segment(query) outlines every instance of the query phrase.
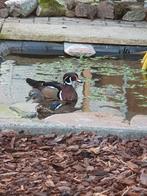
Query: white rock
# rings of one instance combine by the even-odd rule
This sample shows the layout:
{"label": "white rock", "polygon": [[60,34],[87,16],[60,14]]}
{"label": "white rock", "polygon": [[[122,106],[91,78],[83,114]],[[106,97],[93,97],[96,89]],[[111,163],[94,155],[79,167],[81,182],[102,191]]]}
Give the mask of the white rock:
{"label": "white rock", "polygon": [[84,44],[68,43],[64,43],[64,52],[69,55],[72,56],[78,57],[83,56],[89,57],[95,55],[96,51],[94,49],[92,45],[88,44]]}
{"label": "white rock", "polygon": [[9,10],[12,16],[20,16],[20,15],[25,17],[32,13],[37,7],[38,3],[37,0],[30,0],[32,1],[28,0],[9,0],[5,2],[5,4]]}

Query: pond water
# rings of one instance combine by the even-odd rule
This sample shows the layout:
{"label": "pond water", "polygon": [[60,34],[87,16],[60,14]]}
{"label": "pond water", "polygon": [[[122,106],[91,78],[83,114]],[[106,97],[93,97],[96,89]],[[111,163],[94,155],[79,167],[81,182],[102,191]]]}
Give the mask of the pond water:
{"label": "pond water", "polygon": [[140,61],[133,61],[110,59],[102,58],[98,57],[92,58],[72,58],[60,57],[38,58],[14,56],[8,56],[5,62],[0,65],[0,107],[3,107],[3,105],[9,105],[19,102],[25,102],[25,98],[31,88],[25,83],[25,79],[29,77],[34,79],[50,81],[54,80],[61,81],[63,76],[65,72],[73,71],[77,72],[83,80],[85,82],[81,85],[77,86],[77,90],[79,98],[77,103],[75,107],[80,108],[83,112],[88,111],[97,111],[112,112],[123,116],[128,119],[136,114],[147,114],[147,75],[143,74],[141,71]]}

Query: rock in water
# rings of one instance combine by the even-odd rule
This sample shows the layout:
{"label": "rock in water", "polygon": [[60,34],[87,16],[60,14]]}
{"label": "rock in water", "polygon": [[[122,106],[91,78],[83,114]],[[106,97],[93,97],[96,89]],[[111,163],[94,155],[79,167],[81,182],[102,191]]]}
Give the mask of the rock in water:
{"label": "rock in water", "polygon": [[79,56],[84,56],[89,57],[95,55],[96,51],[94,49],[92,45],[88,44],[82,44],[68,43],[64,43],[64,52],[69,55],[72,56],[81,57]]}
{"label": "rock in water", "polygon": [[36,117],[36,108],[37,104],[35,103],[28,103],[22,102],[24,103],[18,103],[14,104],[9,107],[11,110],[16,112],[20,117],[25,118],[31,118]]}
{"label": "rock in water", "polygon": [[36,11],[36,15],[39,16],[43,16],[41,17],[48,16],[64,16],[66,11],[66,9],[64,3],[63,4],[59,1],[57,0],[39,0],[39,4],[37,9]]}
{"label": "rock in water", "polygon": [[144,10],[142,9],[134,9],[136,10],[129,11],[124,15],[122,19],[128,21],[140,21],[144,20],[146,16]]}

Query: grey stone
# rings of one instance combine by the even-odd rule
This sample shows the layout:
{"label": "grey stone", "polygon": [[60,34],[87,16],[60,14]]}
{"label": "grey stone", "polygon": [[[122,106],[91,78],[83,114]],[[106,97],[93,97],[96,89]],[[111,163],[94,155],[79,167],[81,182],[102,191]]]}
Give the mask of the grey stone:
{"label": "grey stone", "polygon": [[127,4],[120,2],[118,2],[114,4],[114,11],[115,19],[119,20],[123,18],[122,17],[131,9],[129,9]]}
{"label": "grey stone", "polygon": [[80,57],[81,55],[84,56],[89,57],[95,55],[96,52],[95,51],[92,45],[84,44],[67,43],[64,43],[64,52],[69,55],[72,56]]}
{"label": "grey stone", "polygon": [[37,105],[36,103],[32,103],[26,102],[28,103],[23,102],[25,103],[18,103],[14,104],[9,107],[12,111],[14,111],[20,116],[24,118],[31,118],[36,116],[36,109],[35,109]]}
{"label": "grey stone", "polygon": [[97,6],[92,4],[86,3],[77,3],[77,4],[75,8],[75,15],[78,17],[88,18],[93,20],[93,19],[97,17]]}
{"label": "grey stone", "polygon": [[76,3],[76,1],[74,0],[65,0],[65,3],[68,10],[72,10],[75,9]]}
{"label": "grey stone", "polygon": [[98,11],[98,14],[97,14],[99,18],[106,19],[114,19],[114,4],[110,1],[101,1],[97,7]]}
{"label": "grey stone", "polygon": [[7,8],[4,8],[0,9],[0,17],[5,18],[7,18],[9,15],[9,10]]}
{"label": "grey stone", "polygon": [[147,115],[136,115],[131,119],[130,124],[130,126],[141,128],[144,128],[142,127],[147,128]]}
{"label": "grey stone", "polygon": [[75,17],[75,12],[71,10],[66,10],[65,15],[65,16],[73,18],[71,17]]}
{"label": "grey stone", "polygon": [[144,20],[146,15],[145,14],[145,13],[143,9],[134,9],[136,10],[129,11],[124,15],[122,19],[128,21],[140,21]]}

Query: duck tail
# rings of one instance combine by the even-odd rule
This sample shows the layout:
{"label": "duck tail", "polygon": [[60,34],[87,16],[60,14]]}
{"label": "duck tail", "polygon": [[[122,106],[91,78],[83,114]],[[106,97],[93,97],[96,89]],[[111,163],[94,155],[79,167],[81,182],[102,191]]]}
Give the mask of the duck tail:
{"label": "duck tail", "polygon": [[27,83],[34,88],[38,88],[44,85],[44,83],[45,82],[41,81],[34,80],[30,78],[26,78],[26,83]]}

